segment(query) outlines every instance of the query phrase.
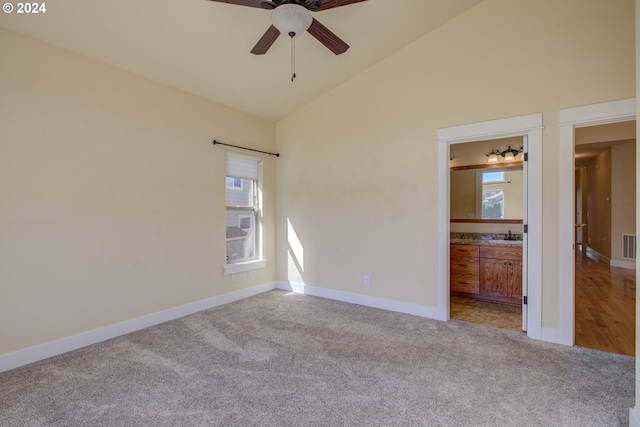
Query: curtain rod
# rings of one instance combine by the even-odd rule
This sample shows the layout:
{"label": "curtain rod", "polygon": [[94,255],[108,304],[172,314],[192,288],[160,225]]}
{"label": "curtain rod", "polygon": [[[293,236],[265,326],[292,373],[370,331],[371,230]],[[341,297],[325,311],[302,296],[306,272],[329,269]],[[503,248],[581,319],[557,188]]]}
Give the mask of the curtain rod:
{"label": "curtain rod", "polygon": [[224,143],[217,141],[214,138],[213,143],[213,145],[219,144],[220,145],[228,146],[245,150],[267,154],[273,156],[278,157],[281,155],[278,153],[274,153],[248,148],[238,146]]}

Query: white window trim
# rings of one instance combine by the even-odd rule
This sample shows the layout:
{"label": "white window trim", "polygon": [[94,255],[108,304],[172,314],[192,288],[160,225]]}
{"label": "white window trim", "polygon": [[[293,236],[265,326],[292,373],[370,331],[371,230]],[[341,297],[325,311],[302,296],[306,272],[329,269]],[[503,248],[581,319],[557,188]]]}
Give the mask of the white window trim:
{"label": "white window trim", "polygon": [[266,265],[266,260],[262,259],[258,259],[256,260],[244,261],[225,265],[224,270],[224,275],[229,275],[249,271],[264,268]]}
{"label": "white window trim", "polygon": [[[257,251],[256,258],[244,261],[233,262],[224,264],[223,275],[230,275],[260,269],[266,267],[266,260],[262,258],[263,245],[262,226],[257,223],[258,219],[254,216],[253,221],[253,227],[257,234],[256,239],[256,246],[255,250]],[[262,202],[260,194],[260,187],[263,181],[262,157],[258,156],[253,156],[233,150],[226,150],[226,156],[230,155],[234,156],[247,158],[259,162],[258,176],[256,183],[254,198],[259,211],[262,212]],[[233,208],[254,212],[254,207],[238,207]],[[232,206],[225,206],[227,208]]]}

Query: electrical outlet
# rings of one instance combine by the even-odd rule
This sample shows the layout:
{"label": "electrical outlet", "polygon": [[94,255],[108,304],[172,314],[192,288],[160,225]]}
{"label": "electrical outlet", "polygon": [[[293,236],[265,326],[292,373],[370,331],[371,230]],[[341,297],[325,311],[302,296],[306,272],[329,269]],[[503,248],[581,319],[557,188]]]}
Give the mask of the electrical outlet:
{"label": "electrical outlet", "polygon": [[364,278],[364,285],[370,285],[370,277],[369,275],[365,275]]}

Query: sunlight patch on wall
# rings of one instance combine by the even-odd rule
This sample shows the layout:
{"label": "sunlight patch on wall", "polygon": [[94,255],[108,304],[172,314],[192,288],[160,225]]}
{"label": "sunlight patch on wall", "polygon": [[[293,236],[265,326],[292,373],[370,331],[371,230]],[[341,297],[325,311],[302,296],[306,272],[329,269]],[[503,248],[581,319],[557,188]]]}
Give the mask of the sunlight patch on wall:
{"label": "sunlight patch on wall", "polygon": [[300,283],[304,283],[302,275],[304,271],[304,248],[289,218],[287,220],[287,230],[288,252],[288,280],[291,282]]}

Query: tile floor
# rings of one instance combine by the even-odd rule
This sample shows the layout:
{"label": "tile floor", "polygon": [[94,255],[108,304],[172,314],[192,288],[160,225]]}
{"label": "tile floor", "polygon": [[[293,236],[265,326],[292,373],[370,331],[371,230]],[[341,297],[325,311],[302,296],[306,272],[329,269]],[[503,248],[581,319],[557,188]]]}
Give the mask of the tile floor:
{"label": "tile floor", "polygon": [[457,320],[500,328],[518,331],[522,332],[522,309],[519,307],[475,300],[468,298],[453,296],[452,294],[450,304],[450,317]]}

